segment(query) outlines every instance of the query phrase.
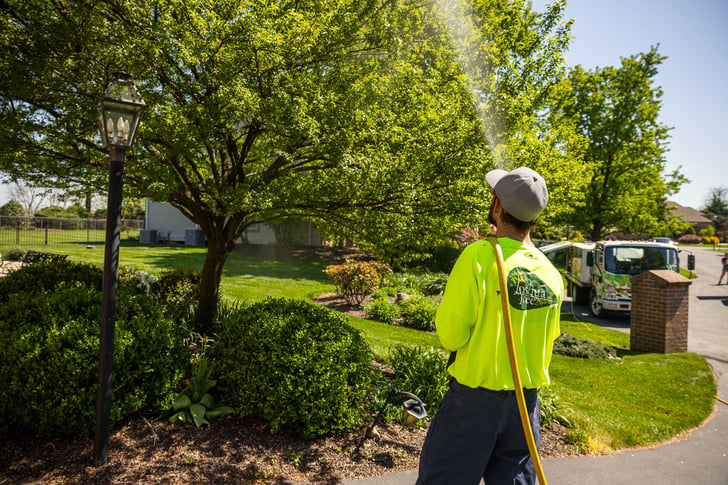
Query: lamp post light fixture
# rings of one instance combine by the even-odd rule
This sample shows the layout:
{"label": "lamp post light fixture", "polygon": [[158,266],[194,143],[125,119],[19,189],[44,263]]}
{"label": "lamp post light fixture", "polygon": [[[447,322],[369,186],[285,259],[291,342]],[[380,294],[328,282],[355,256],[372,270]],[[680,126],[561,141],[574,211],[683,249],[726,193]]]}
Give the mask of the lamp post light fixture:
{"label": "lamp post light fixture", "polygon": [[110,161],[106,235],[105,244],[100,331],[99,372],[96,407],[96,419],[94,453],[94,464],[98,466],[106,464],[110,423],[111,392],[115,322],[119,248],[120,244],[121,210],[124,163],[126,158],[126,151],[132,147],[142,114],[146,106],[127,73],[120,72],[115,74],[99,101],[100,129],[103,145],[108,148]]}

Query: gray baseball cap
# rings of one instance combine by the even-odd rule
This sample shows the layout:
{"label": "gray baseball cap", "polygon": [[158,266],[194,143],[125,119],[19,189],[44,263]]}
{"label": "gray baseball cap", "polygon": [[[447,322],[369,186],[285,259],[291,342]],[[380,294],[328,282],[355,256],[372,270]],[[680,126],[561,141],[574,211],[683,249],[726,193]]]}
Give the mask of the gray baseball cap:
{"label": "gray baseball cap", "polygon": [[548,203],[548,190],[544,179],[535,171],[526,167],[519,167],[509,172],[501,169],[492,170],[486,174],[486,181],[493,189],[505,210],[514,217],[525,222],[532,222],[538,217]]}

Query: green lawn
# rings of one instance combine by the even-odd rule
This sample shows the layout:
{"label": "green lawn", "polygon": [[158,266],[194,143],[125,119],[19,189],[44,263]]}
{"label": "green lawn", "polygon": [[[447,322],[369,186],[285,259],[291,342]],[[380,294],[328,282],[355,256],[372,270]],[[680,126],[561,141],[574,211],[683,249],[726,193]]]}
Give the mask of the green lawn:
{"label": "green lawn", "polygon": [[[587,360],[555,355],[551,367],[553,387],[572,426],[571,437],[587,448],[596,452],[657,443],[697,426],[709,416],[713,408],[716,386],[711,370],[703,358],[694,354],[639,354],[629,351],[629,335],[580,321],[569,314],[562,314],[562,330],[575,336],[605,343],[618,349],[621,358],[613,360]],[[334,291],[323,272],[326,263],[301,259],[253,257],[234,252],[225,266],[222,283],[222,293],[226,298],[241,300],[260,300],[270,296],[308,299],[318,294]],[[120,250],[120,265],[156,272],[168,269],[190,267],[200,269],[205,258],[206,247],[174,245],[146,245],[124,242]],[[352,325],[363,332],[376,356],[384,360],[394,345],[400,344],[428,348],[440,348],[438,337],[434,334],[348,316]],[[69,259],[97,264],[103,263],[103,247],[88,248],[82,244],[60,244],[23,248],[69,255]],[[0,254],[8,250],[10,246],[0,246]]]}
{"label": "green lawn", "polygon": [[[240,300],[259,300],[269,297],[310,298],[321,293],[330,292],[334,289],[323,272],[326,264],[321,262],[287,258],[277,259],[246,256],[238,252],[233,252],[227,261],[224,269],[221,290],[223,297]],[[119,253],[119,266],[128,266],[153,273],[158,273],[168,269],[187,268],[202,269],[207,249],[203,246],[195,246],[155,244],[144,244],[128,242],[122,242]],[[68,244],[31,245],[22,249],[69,255],[69,259],[102,265],[104,258],[104,245]],[[15,245],[0,245],[0,254],[4,254]]]}

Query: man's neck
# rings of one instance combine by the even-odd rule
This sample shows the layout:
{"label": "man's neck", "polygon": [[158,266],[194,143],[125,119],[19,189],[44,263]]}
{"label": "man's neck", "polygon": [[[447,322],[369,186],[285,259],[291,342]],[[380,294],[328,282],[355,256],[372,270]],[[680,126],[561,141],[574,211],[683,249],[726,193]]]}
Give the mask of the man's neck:
{"label": "man's neck", "polygon": [[532,245],[530,237],[530,231],[527,231],[524,233],[517,231],[512,227],[505,224],[501,224],[500,226],[496,228],[495,236],[499,238],[504,237],[510,238],[516,240],[525,244]]}

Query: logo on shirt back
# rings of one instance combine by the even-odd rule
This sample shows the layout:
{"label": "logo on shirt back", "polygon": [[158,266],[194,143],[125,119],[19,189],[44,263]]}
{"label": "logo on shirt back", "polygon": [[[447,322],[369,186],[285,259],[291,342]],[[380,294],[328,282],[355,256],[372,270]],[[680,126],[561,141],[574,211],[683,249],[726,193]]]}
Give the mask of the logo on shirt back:
{"label": "logo on shirt back", "polygon": [[527,310],[541,308],[547,306],[556,304],[558,300],[557,296],[546,283],[545,283],[535,274],[522,267],[518,267],[511,270],[508,275],[507,282],[510,306],[522,310]]}

